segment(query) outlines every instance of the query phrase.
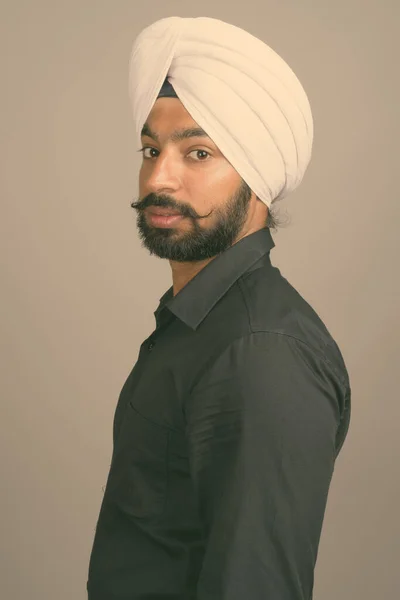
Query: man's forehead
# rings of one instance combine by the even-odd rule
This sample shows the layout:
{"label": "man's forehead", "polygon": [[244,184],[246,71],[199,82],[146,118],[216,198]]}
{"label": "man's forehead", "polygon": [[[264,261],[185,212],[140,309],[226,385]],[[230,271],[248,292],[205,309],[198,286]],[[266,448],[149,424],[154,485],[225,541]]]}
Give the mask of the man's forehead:
{"label": "man's forehead", "polygon": [[157,98],[150,112],[149,117],[155,117],[163,115],[173,115],[180,116],[183,118],[187,117],[189,120],[193,120],[191,116],[179,98],[171,97],[161,97]]}
{"label": "man's forehead", "polygon": [[[158,142],[163,138],[167,141],[178,142],[188,138],[199,137],[206,137],[210,139],[207,133],[191,116],[183,106],[183,111],[175,105],[169,107],[164,105],[161,110],[154,106],[142,128],[141,135],[149,137]],[[158,100],[156,104],[161,100],[175,100],[168,98],[163,98]]]}
{"label": "man's forehead", "polygon": [[146,136],[158,142],[163,138],[167,141],[176,143],[186,139],[199,137],[211,139],[205,131],[194,122],[191,123],[181,124],[168,123],[168,127],[155,127],[148,121],[146,121],[141,132],[142,137]]}

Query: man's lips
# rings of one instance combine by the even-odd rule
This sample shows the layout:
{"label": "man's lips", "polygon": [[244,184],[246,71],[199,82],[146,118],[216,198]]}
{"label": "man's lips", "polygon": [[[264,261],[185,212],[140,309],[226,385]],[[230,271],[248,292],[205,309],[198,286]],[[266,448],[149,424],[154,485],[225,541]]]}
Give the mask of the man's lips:
{"label": "man's lips", "polygon": [[168,217],[169,216],[181,216],[181,213],[175,211],[171,211],[171,209],[167,209],[156,207],[150,207],[146,210],[151,214]]}

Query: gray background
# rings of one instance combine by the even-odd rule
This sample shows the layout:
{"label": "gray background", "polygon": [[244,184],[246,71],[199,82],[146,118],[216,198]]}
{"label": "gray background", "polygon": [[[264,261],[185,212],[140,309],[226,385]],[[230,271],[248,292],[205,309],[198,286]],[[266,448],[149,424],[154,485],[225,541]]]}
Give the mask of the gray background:
{"label": "gray background", "polygon": [[292,0],[173,2],[84,1],[2,1],[0,5],[1,270],[1,505],[0,509],[1,597],[10,600],[84,600],[89,555],[111,456],[112,419],[119,392],[137,357],[140,342],[155,328],[153,313],[163,292],[172,284],[169,263],[150,256],[141,246],[136,229],[136,215],[129,205],[137,196],[139,163],[128,96],[128,60],[133,40],[143,27],[164,16],[213,16],[240,26],[264,40],[289,63],[305,87],[313,109],[315,128],[314,156],[301,186],[281,203],[280,215],[288,215],[291,223],[276,233],[272,261],[324,319],[343,352],[350,374],[353,393],[352,423],[332,480],[315,574],[315,600],[394,600],[399,594],[399,385],[397,373],[399,362],[399,191],[399,1],[335,0]]}

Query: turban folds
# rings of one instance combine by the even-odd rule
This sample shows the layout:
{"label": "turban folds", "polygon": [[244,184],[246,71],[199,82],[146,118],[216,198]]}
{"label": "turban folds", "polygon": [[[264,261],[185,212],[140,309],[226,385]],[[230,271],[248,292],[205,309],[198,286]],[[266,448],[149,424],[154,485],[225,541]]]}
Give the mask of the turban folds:
{"label": "turban folds", "polygon": [[308,98],[299,80],[284,60],[266,44],[243,29],[216,19],[205,17],[190,18],[168,17],[159,20],[142,30],[134,42],[129,65],[129,90],[138,142],[141,143],[141,130],[157,98],[164,81],[167,77],[182,104],[199,126],[203,128],[226,158],[260,200],[270,207],[272,201],[282,198],[299,185],[310,162],[313,138],[313,120]]}

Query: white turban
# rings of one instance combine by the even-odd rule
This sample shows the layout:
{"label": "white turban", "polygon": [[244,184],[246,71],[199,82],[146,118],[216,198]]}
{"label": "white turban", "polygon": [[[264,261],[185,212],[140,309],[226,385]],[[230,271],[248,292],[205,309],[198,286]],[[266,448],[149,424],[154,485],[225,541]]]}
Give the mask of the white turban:
{"label": "white turban", "polygon": [[243,29],[216,19],[206,17],[190,18],[170,17],[159,20],[142,30],[134,42],[129,65],[129,93],[132,105],[138,143],[141,144],[141,130],[155,102],[166,77],[174,88],[179,99],[192,117],[206,132],[226,158],[260,200],[270,207],[272,201],[285,196],[299,185],[310,162],[313,138],[313,120],[308,98],[299,80],[284,60],[266,44]]}

